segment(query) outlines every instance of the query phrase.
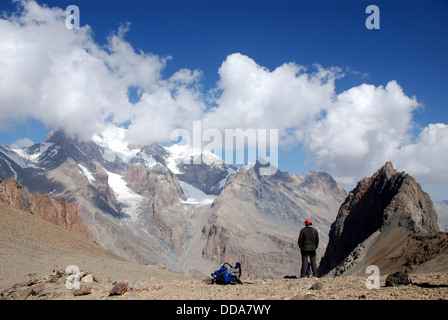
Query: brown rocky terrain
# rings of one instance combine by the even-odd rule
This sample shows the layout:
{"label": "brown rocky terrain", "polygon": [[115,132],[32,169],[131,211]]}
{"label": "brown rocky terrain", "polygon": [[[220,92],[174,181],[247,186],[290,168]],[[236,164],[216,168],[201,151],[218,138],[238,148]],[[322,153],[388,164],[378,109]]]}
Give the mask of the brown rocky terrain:
{"label": "brown rocky terrain", "polygon": [[0,292],[25,279],[29,279],[28,274],[33,274],[33,277],[42,278],[52,274],[54,270],[60,269],[65,270],[68,265],[77,265],[82,270],[88,270],[104,281],[143,281],[154,277],[160,280],[171,279],[186,279],[183,275],[155,266],[147,266],[135,263],[131,263],[99,246],[95,243],[26,211],[14,208],[0,200]]}
{"label": "brown rocky terrain", "polygon": [[[84,299],[113,300],[179,299],[230,300],[322,300],[419,299],[448,299],[448,272],[410,274],[412,285],[396,287],[385,287],[386,274],[380,274],[380,289],[367,289],[366,284],[367,274],[358,276],[290,279],[251,279],[244,274],[245,270],[243,265],[243,285],[224,286],[209,283],[209,277],[198,271],[191,271],[184,273],[169,271],[163,265],[147,266],[129,262],[120,257],[109,252],[93,242],[26,211],[17,209],[2,201],[0,207],[0,299],[53,300],[61,299],[74,300]],[[66,285],[70,275],[65,271],[69,265],[79,266],[79,271],[76,275],[80,285],[78,289]]]}
{"label": "brown rocky terrain", "polygon": [[[35,274],[29,274],[19,282],[4,290],[0,294],[2,299],[23,300],[196,300],[448,300],[448,273],[411,274],[411,284],[400,286],[386,286],[386,275],[380,277],[380,287],[376,289],[371,289],[366,286],[366,277],[360,276],[354,276],[330,278],[304,278],[300,279],[292,278],[244,280],[242,285],[230,285],[224,286],[213,284],[203,274],[191,272],[185,275],[177,274],[172,274],[161,267],[151,267],[143,274],[146,278],[137,280],[130,274],[120,277],[118,273],[120,269],[116,268],[116,277],[124,280],[116,281],[109,278],[105,279],[87,271],[81,270],[77,275],[79,283],[79,288],[71,287],[70,275],[62,269],[56,270],[46,276],[40,277]],[[126,269],[121,269],[122,272],[126,273]]]}
{"label": "brown rocky terrain", "polygon": [[446,271],[446,262],[448,262],[448,238],[446,233],[439,232],[437,216],[430,198],[421,188],[415,179],[403,172],[397,172],[389,161],[370,178],[365,178],[359,182],[355,189],[350,192],[345,202],[341,205],[337,217],[330,230],[330,237],[326,252],[320,263],[319,272],[322,275],[330,272],[334,275],[359,275],[365,273],[367,265],[377,265],[382,272],[389,273],[397,271],[410,271],[414,269],[427,272]]}

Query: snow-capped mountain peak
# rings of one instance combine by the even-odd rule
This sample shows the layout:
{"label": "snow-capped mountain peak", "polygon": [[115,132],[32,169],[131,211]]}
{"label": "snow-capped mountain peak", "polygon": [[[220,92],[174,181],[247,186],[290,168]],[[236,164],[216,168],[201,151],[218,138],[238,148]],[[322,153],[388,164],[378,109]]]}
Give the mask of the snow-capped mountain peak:
{"label": "snow-capped mountain peak", "polygon": [[127,163],[131,159],[137,155],[141,150],[140,148],[129,148],[130,143],[125,140],[126,129],[115,127],[117,128],[109,128],[104,131],[100,135],[96,135],[91,139],[102,149],[103,155],[103,159],[110,162],[115,162],[116,157],[121,158],[123,162]]}
{"label": "snow-capped mountain peak", "polygon": [[179,165],[184,164],[199,164],[203,163],[209,165],[214,165],[219,166],[225,164],[223,160],[215,154],[209,151],[205,151],[192,148],[188,145],[183,145],[175,144],[165,148],[169,155],[167,159],[167,165],[174,174],[180,174]]}
{"label": "snow-capped mountain peak", "polygon": [[[44,142],[42,143],[36,144],[32,146],[19,149],[11,149],[19,155],[24,159],[34,164],[39,163],[41,159],[42,161],[43,156],[54,144],[55,143],[48,142]],[[56,154],[58,148],[54,148],[56,149],[51,150],[50,156]]]}

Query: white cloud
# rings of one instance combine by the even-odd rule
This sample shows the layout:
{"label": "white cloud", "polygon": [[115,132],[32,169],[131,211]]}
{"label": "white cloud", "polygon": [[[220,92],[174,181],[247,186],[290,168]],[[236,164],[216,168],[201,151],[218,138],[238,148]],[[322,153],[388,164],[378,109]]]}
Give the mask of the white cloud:
{"label": "white cloud", "polygon": [[[407,96],[396,81],[391,81],[384,86],[362,84],[339,94],[335,94],[335,81],[344,75],[340,68],[324,68],[318,65],[309,68],[293,63],[286,63],[270,71],[247,56],[237,53],[228,56],[219,69],[219,79],[212,98],[204,95],[201,87],[202,73],[198,70],[181,69],[166,79],[161,75],[169,58],[135,50],[124,38],[130,24],[123,26],[109,36],[105,47],[95,44],[90,27],[86,25],[77,30],[65,29],[65,10],[40,6],[33,1],[21,1],[22,11],[0,20],[0,127],[6,129],[15,123],[32,117],[51,127],[64,129],[66,133],[86,139],[112,126],[127,126],[126,140],[136,143],[168,142],[174,128],[185,128],[191,132],[193,121],[202,120],[202,129],[278,129],[281,147],[288,147],[302,145],[309,159],[315,163],[317,169],[324,170],[350,185],[365,176],[369,176],[386,161],[392,160],[397,169],[406,171],[426,183],[446,183],[448,179],[447,157],[448,133],[447,125],[442,123],[427,125],[413,141],[413,111],[420,106],[416,98]],[[139,99],[129,102],[130,88],[138,94]]]}
{"label": "white cloud", "polygon": [[416,99],[407,97],[399,85],[395,81],[391,81],[385,87],[381,86],[377,87],[364,84],[350,89],[338,95],[332,106],[328,110],[323,118],[308,123],[302,130],[303,142],[310,157],[316,161],[316,165],[323,170],[330,172],[347,184],[352,184],[366,174],[375,170],[387,161],[392,159],[397,150],[405,144],[409,143],[412,124],[412,111],[419,106]]}
{"label": "white cloud", "polygon": [[286,63],[271,71],[259,65],[249,57],[236,53],[227,57],[219,70],[220,78],[217,89],[219,93],[215,101],[217,107],[209,111],[204,117],[204,127],[208,127],[220,129],[227,129],[240,128],[244,130],[252,128],[273,129],[278,129],[283,145],[291,142],[290,129],[298,127],[306,121],[312,118],[322,110],[330,106],[334,92],[334,80],[338,75],[336,70],[327,70],[317,66],[315,72],[307,73],[304,67],[291,63]]}
{"label": "white cloud", "polygon": [[448,159],[448,125],[441,123],[437,123],[429,125],[422,130],[415,142],[405,145],[394,154],[393,158],[397,166],[410,173],[419,181],[424,184],[447,184],[448,180],[448,167],[446,159]]}
{"label": "white cloud", "polygon": [[217,88],[218,93],[214,102],[216,106],[204,115],[203,126],[223,130],[227,128],[255,129],[262,128],[279,130],[281,147],[302,145],[316,169],[329,172],[342,183],[348,186],[353,185],[360,179],[373,173],[387,161],[391,160],[398,170],[405,170],[423,183],[440,183],[448,181],[448,166],[444,160],[448,155],[448,130],[445,124],[430,125],[424,129],[414,143],[412,133],[415,128],[413,113],[420,105],[416,98],[407,96],[397,81],[391,81],[384,86],[378,86],[363,84],[349,89],[337,95],[335,91],[335,81],[342,76],[341,69],[317,67],[309,73],[305,67],[292,63],[286,63],[271,71],[259,65],[249,57],[237,53],[228,56],[219,70],[220,79]]}
{"label": "white cloud", "polygon": [[[0,20],[0,103],[1,107],[0,126],[7,129],[12,123],[23,121],[30,117],[37,119],[48,127],[63,129],[67,134],[84,139],[88,139],[108,126],[113,125],[130,124],[128,135],[137,142],[146,143],[168,141],[171,130],[181,125],[184,116],[200,117],[204,107],[194,83],[199,80],[199,71],[182,70],[173,75],[172,79],[164,80],[161,75],[167,59],[148,53],[135,51],[130,44],[124,40],[124,35],[129,25],[120,27],[117,32],[110,35],[106,47],[100,47],[95,43],[89,26],[83,26],[78,30],[70,30],[65,27],[65,10],[40,6],[33,1],[23,1],[19,3],[23,8],[20,14],[15,14]],[[133,104],[129,101],[129,88],[137,88],[142,95],[139,103]]]}

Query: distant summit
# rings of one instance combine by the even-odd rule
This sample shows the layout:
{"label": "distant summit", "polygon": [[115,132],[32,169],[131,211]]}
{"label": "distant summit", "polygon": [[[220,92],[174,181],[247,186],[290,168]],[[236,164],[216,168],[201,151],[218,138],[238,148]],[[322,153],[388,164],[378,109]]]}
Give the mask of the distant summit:
{"label": "distant summit", "polygon": [[[387,163],[369,178],[363,178],[350,193],[340,208],[337,217],[330,230],[328,246],[319,266],[319,274],[348,275],[365,273],[365,268],[371,264],[379,265],[381,272],[390,272],[403,269],[413,269],[415,257],[421,254],[421,244],[426,241],[427,248],[443,243],[441,249],[446,243],[446,235],[439,234],[437,216],[430,198],[422,189],[415,179],[406,173],[395,170],[391,162]],[[432,254],[428,254],[419,263],[425,262],[433,258]]]}

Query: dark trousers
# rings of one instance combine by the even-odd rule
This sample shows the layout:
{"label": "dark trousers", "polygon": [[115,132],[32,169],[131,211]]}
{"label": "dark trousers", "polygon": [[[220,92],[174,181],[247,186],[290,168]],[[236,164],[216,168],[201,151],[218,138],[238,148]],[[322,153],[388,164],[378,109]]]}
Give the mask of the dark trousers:
{"label": "dark trousers", "polygon": [[305,277],[306,275],[307,268],[308,264],[308,258],[310,259],[311,265],[311,269],[314,276],[317,277],[317,271],[316,254],[316,250],[310,251],[305,251],[301,250],[302,260],[301,277]]}

